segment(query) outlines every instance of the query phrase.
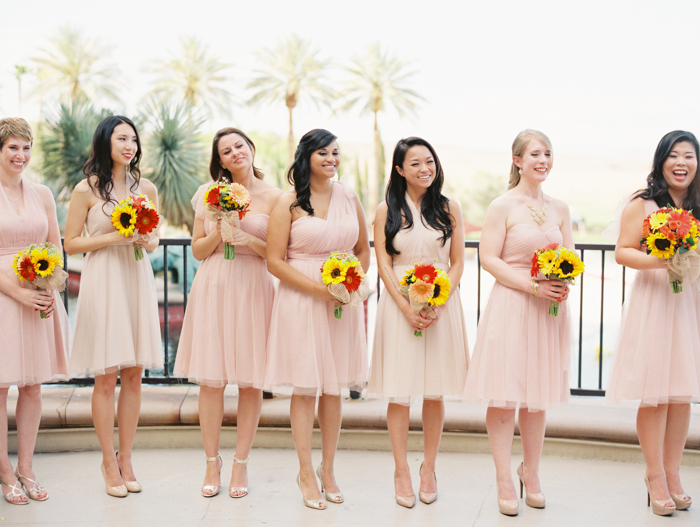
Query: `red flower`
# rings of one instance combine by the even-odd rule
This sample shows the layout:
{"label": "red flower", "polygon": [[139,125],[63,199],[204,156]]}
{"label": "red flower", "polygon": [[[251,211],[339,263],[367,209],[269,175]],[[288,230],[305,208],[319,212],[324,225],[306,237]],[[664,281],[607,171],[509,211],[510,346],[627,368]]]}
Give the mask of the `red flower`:
{"label": "red flower", "polygon": [[417,280],[421,280],[427,283],[432,284],[437,276],[437,271],[432,264],[424,265],[417,264],[415,268],[414,275]]}
{"label": "red flower", "polygon": [[676,235],[671,228],[668,224],[668,223],[659,228],[658,232],[659,232],[668,238],[672,242],[676,240]]}
{"label": "red flower", "polygon": [[36,277],[36,273],[30,257],[29,255],[24,255],[19,259],[18,263],[19,273],[22,278],[30,283],[34,281]]}
{"label": "red flower", "polygon": [[207,203],[214,206],[219,206],[220,198],[220,194],[221,192],[219,187],[213,187],[209,192],[207,198]]}
{"label": "red flower", "polygon": [[355,267],[351,267],[347,270],[344,284],[348,292],[352,293],[358,289],[362,280],[362,278],[357,272]]}
{"label": "red flower", "polygon": [[159,220],[158,212],[154,209],[142,208],[138,210],[135,227],[142,234],[146,234],[151,232],[157,227]]}
{"label": "red flower", "polygon": [[539,271],[538,254],[536,250],[535,252],[532,261],[531,277],[535,277],[538,275]]}
{"label": "red flower", "polygon": [[670,213],[667,224],[669,228],[677,232],[678,237],[683,238],[692,227],[692,217],[685,209],[680,211],[674,211]]}
{"label": "red flower", "polygon": [[560,246],[558,243],[554,242],[545,246],[542,252],[559,248]]}
{"label": "red flower", "polygon": [[648,237],[651,231],[651,228],[649,219],[648,217],[644,220],[643,225],[643,236],[644,238]]}

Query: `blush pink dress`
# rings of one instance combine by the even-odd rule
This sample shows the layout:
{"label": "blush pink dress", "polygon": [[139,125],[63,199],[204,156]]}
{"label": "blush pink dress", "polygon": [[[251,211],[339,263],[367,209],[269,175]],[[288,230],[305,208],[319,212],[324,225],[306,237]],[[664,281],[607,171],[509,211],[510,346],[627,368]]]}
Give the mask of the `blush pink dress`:
{"label": "blush pink dress", "polygon": [[[125,241],[124,243],[109,245],[88,253],[83,261],[79,296],[76,311],[75,334],[70,364],[73,375],[101,375],[136,366],[146,369],[163,368],[163,356],[155,281],[147,251],[143,250],[144,258],[139,261],[135,260],[133,243]],[[116,203],[99,200],[88,212],[86,222],[87,236],[94,236],[110,233],[116,230],[109,219]],[[133,177],[127,175],[127,190],[130,195],[139,195],[139,187],[132,191]]]}
{"label": "blush pink dress", "polygon": [[[545,410],[568,401],[570,394],[569,381],[570,359],[570,320],[566,301],[561,303],[558,316],[548,315],[550,300],[534,297],[530,293],[510,288],[495,282],[486,309],[479,322],[477,337],[464,391],[464,401],[472,403],[487,401],[493,407],[515,408],[519,404],[533,411]],[[532,224],[516,224],[508,229],[501,255],[502,260],[523,275],[530,277],[531,260],[535,250],[553,242],[564,243],[557,225],[544,231]]]}
{"label": "blush pink dress", "polygon": [[[469,355],[464,317],[458,287],[454,284],[439,320],[431,327],[423,331],[423,337],[416,337],[412,328],[390,294],[383,290],[378,305],[370,378],[368,388],[368,395],[387,398],[394,403],[409,404],[413,396],[420,395],[428,399],[462,394],[469,362]],[[401,229],[394,238],[394,246],[401,254],[393,256],[393,270],[400,281],[407,270],[418,264],[433,263],[439,268],[449,271],[451,243],[449,238],[443,247],[441,239],[443,233],[426,226],[421,220],[420,213],[411,200],[406,198],[413,215],[413,226],[411,230]]]}
{"label": "blush pink dress", "polygon": [[[641,400],[641,406],[656,406],[660,404],[696,402],[700,400],[700,283],[684,284],[682,293],[672,293],[667,269],[651,269],[637,271],[627,300],[625,304],[606,397],[609,402],[616,403],[625,400]],[[644,200],[645,213],[649,215],[660,208],[653,200]]]}
{"label": "blush pink dress", "polygon": [[[0,291],[0,388],[6,388],[12,385],[25,386],[68,378],[69,323],[62,299],[58,293],[54,292],[54,314],[46,319],[41,319],[40,314],[32,308],[23,305]],[[27,282],[20,282],[13,269],[14,258],[18,252],[32,244],[39,244],[47,241],[49,229],[49,220],[41,198],[31,183],[22,180],[22,191],[25,209],[23,217],[16,213],[0,184],[0,270],[11,280],[24,288],[31,289],[35,287]]]}
{"label": "blush pink dress", "polygon": [[[274,296],[274,284],[272,276],[268,273],[265,260],[247,246],[236,246],[234,260],[224,260],[224,245],[222,241],[213,253],[205,259],[196,274],[189,297],[175,363],[174,375],[186,377],[192,382],[218,388],[230,384],[236,384],[242,387],[262,388],[264,379],[267,354],[267,339]],[[266,239],[269,214],[247,214],[240,223],[240,229],[262,240]],[[217,225],[203,216],[203,197],[210,183],[201,186],[192,200],[196,218],[203,219],[205,233],[209,234]]]}
{"label": "blush pink dress", "polygon": [[[341,319],[334,318],[334,304],[281,282],[274,301],[268,344],[268,363],[264,386],[271,387],[284,385],[292,386],[295,394],[312,395],[322,394],[339,395],[341,388],[363,388],[367,378],[367,350],[363,306],[352,308],[344,306]],[[332,251],[351,252],[357,243],[359,232],[354,192],[335,182],[326,219],[313,216],[304,216],[292,222],[286,258],[290,265],[312,280],[322,284],[321,267]]]}

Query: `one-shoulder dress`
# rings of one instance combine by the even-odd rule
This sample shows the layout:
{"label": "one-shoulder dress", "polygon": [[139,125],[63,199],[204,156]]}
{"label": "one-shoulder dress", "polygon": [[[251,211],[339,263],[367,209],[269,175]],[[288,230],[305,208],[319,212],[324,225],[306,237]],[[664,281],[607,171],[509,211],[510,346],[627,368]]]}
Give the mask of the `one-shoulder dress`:
{"label": "one-shoulder dress", "polygon": [[[609,402],[619,402],[625,400],[641,400],[641,406],[656,406],[660,404],[696,402],[700,400],[700,283],[684,284],[682,292],[674,294],[671,289],[668,271],[664,269],[638,270],[625,304],[606,397]],[[660,208],[653,200],[644,200],[645,213],[649,215]]]}
{"label": "one-shoulder dress", "polygon": [[[146,369],[163,368],[163,356],[155,281],[147,251],[143,250],[144,258],[138,262],[135,258],[133,243],[126,241],[89,252],[83,261],[79,296],[76,311],[75,333],[70,365],[73,375],[101,375],[136,366]],[[115,231],[110,219],[115,203],[99,200],[88,212],[86,222],[87,236],[97,236]],[[131,190],[134,179],[128,174],[126,183],[128,195],[139,195],[139,188]]]}
{"label": "one-shoulder dress", "polygon": [[[445,396],[462,394],[469,362],[468,342],[458,285],[454,284],[440,317],[434,325],[424,330],[422,337],[416,337],[412,328],[390,294],[384,290],[378,304],[368,395],[386,398],[392,403],[409,404],[413,396],[419,395],[427,399],[435,399]],[[413,215],[413,227],[409,230],[401,229],[394,239],[394,247],[401,253],[393,257],[393,270],[400,281],[407,270],[418,264],[434,264],[445,271],[449,270],[450,261],[451,239],[442,244],[442,233],[424,224],[418,211],[411,200],[406,199]]]}
{"label": "one-shoulder dress", "polygon": [[[205,259],[196,274],[189,297],[175,363],[174,375],[186,377],[192,382],[218,388],[231,384],[246,387],[262,388],[267,360],[267,339],[274,296],[274,284],[272,276],[268,273],[265,260],[247,246],[236,246],[234,260],[224,260],[224,243],[220,242],[212,254]],[[269,214],[248,214],[241,220],[240,229],[262,240],[266,239]],[[192,200],[195,216],[204,220],[204,230],[207,235],[216,228],[216,224],[205,218],[203,196],[210,184],[200,186]]]}
{"label": "one-shoulder dress", "polygon": [[[20,387],[68,378],[69,323],[60,295],[54,291],[54,314],[46,319],[41,319],[40,314],[0,291],[0,380],[0,389],[14,385]],[[25,214],[21,216],[13,209],[4,190],[0,184],[0,269],[8,278],[22,287],[32,289],[36,287],[26,282],[21,282],[13,270],[14,257],[22,250],[32,244],[40,244],[47,241],[49,229],[49,220],[41,198],[32,184],[22,180],[22,193],[24,198]]]}
{"label": "one-shoulder dress", "polygon": [[[485,312],[479,322],[477,337],[464,391],[464,401],[474,403],[487,401],[493,407],[515,408],[518,404],[532,411],[544,410],[568,401],[570,394],[569,381],[570,359],[570,320],[566,301],[561,303],[558,316],[548,315],[550,300],[532,296],[530,293],[507,287],[495,281]],[[517,224],[507,229],[501,259],[520,273],[529,276],[534,251],[553,242],[564,243],[559,227],[554,226],[544,231],[532,224]]]}
{"label": "one-shoulder dress", "polygon": [[[364,388],[367,377],[367,349],[363,307],[343,307],[341,320],[334,317],[334,303],[323,300],[281,281],[273,305],[268,345],[268,364],[265,379],[265,387],[288,385],[293,387],[295,394],[314,395],[320,394],[339,395],[342,388]],[[359,228],[353,191],[335,182],[326,219],[315,216],[303,216],[292,223],[286,257],[287,263],[312,280],[322,284],[321,267],[331,252],[352,252],[358,240]]]}

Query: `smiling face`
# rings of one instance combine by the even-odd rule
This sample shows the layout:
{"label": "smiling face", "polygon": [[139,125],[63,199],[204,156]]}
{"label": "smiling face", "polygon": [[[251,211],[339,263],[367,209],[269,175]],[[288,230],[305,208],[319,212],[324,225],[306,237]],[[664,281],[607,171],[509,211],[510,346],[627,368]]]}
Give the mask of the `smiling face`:
{"label": "smiling face", "polygon": [[121,123],[114,128],[111,137],[111,156],[114,167],[129,165],[134,157],[138,152],[138,142],[135,130],[128,123]]}
{"label": "smiling face", "polygon": [[243,137],[236,133],[231,133],[220,138],[218,145],[218,153],[220,161],[222,167],[228,170],[232,173],[239,173],[243,170],[249,169],[253,163],[253,152],[249,144]]}
{"label": "smiling face", "polygon": [[694,147],[690,142],[682,141],[673,145],[668,157],[664,161],[662,167],[662,172],[665,180],[671,190],[685,193],[693,181],[696,175],[698,161]]}
{"label": "smiling face", "polygon": [[407,186],[424,190],[428,189],[435,179],[436,173],[436,162],[430,150],[425,145],[415,145],[407,150],[402,167],[397,166],[396,169],[401,176],[405,178]]}
{"label": "smiling face", "polygon": [[528,144],[523,155],[519,157],[513,156],[513,163],[522,170],[522,178],[534,180],[540,183],[546,179],[551,169],[553,163],[553,159],[551,151],[543,142],[538,139],[533,138]]}
{"label": "smiling face", "polygon": [[311,176],[321,177],[329,179],[335,176],[340,163],[339,149],[336,141],[334,141],[325,147],[315,151],[311,154],[309,162]]}
{"label": "smiling face", "polygon": [[31,150],[32,146],[30,142],[23,138],[17,137],[10,137],[4,143],[0,152],[0,169],[9,175],[21,175],[28,164],[31,157]]}

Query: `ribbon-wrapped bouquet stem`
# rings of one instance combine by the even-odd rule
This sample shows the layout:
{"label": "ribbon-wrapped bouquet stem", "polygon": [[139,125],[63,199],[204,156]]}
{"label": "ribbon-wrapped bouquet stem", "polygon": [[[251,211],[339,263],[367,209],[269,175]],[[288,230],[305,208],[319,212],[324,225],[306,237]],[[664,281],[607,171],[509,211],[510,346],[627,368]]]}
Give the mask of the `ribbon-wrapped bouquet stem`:
{"label": "ribbon-wrapped bouquet stem", "polygon": [[234,229],[240,229],[240,222],[246,214],[251,200],[250,194],[244,186],[237,183],[229,183],[221,181],[211,185],[204,194],[204,214],[210,221],[215,222],[221,221],[221,233],[224,240],[224,259],[232,261],[235,257],[235,247],[227,241],[233,237]]}
{"label": "ribbon-wrapped bouquet stem", "polygon": [[360,262],[355,255],[346,253],[334,252],[326,259],[321,269],[323,283],[328,286],[329,291],[339,302],[335,304],[334,315],[337,320],[342,317],[343,306],[356,307],[367,299],[370,292],[370,288]]}
{"label": "ribbon-wrapped bouquet stem", "polygon": [[[532,261],[531,277],[534,278],[540,273],[552,280],[559,280],[571,284],[575,284],[575,278],[584,272],[584,265],[575,251],[562,246],[557,243],[553,243],[535,251]],[[559,302],[553,299],[550,304],[549,315],[558,316],[559,310]]]}
{"label": "ribbon-wrapped bouquet stem", "polygon": [[[63,260],[61,252],[56,246],[49,242],[38,245],[33,244],[19,252],[15,258],[13,264],[14,271],[21,281],[26,281],[43,290],[61,292],[65,290],[68,273],[63,270]],[[41,310],[40,315],[42,319],[48,318],[45,312]]]}
{"label": "ribbon-wrapped bouquet stem", "polygon": [[[428,318],[437,318],[433,306],[445,304],[449,296],[451,287],[450,279],[446,272],[431,263],[426,265],[418,264],[406,271],[401,281],[402,292],[408,299],[412,309],[416,313],[422,313]],[[422,331],[414,331],[414,335],[418,337],[424,335]]]}
{"label": "ribbon-wrapped bouquet stem", "polygon": [[[160,217],[151,200],[146,196],[141,194],[137,196],[131,196],[119,202],[112,212],[111,221],[114,227],[122,234],[126,237],[133,236],[139,241],[149,242],[155,235],[155,230],[159,223]],[[135,259],[138,261],[143,259],[143,248],[139,244],[134,244],[134,251]]]}

